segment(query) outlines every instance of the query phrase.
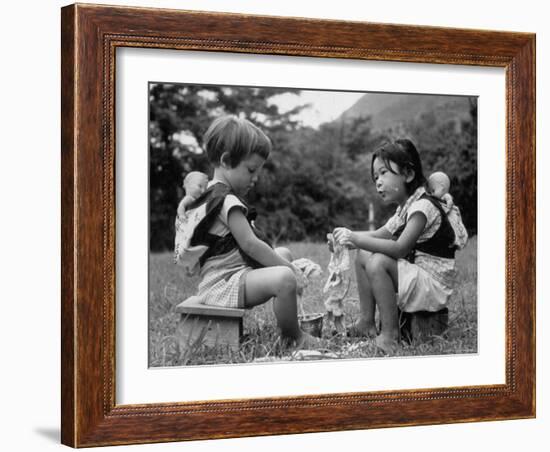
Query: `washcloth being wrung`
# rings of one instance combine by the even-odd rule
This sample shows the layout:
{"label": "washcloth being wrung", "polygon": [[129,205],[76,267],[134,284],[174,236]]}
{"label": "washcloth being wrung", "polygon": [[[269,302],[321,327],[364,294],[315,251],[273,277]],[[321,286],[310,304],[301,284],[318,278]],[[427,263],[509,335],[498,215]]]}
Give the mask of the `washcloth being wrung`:
{"label": "washcloth being wrung", "polygon": [[331,257],[328,265],[329,275],[322,292],[329,294],[324,304],[328,315],[328,320],[333,322],[337,333],[346,334],[344,319],[343,301],[349,289],[351,280],[350,271],[350,262],[349,249],[337,243],[334,239],[333,234],[327,234],[327,238],[332,247]]}

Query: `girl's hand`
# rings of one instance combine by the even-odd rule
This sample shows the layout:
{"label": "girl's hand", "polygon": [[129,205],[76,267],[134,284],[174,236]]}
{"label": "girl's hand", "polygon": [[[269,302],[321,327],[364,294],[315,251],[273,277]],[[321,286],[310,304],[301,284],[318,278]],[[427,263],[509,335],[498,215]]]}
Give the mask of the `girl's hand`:
{"label": "girl's hand", "polygon": [[355,233],[347,228],[340,227],[334,230],[334,237],[337,243],[343,246],[351,247],[355,247]]}

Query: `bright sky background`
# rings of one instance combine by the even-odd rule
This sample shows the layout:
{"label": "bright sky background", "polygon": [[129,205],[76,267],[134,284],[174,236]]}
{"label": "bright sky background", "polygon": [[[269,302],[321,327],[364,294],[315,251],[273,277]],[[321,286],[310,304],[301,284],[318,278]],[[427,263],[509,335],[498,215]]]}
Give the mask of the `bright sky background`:
{"label": "bright sky background", "polygon": [[322,123],[334,120],[355,103],[355,102],[366,93],[334,91],[323,91],[303,90],[300,96],[294,94],[286,93],[274,97],[270,100],[277,105],[283,113],[292,108],[298,105],[309,103],[311,107],[304,109],[298,117],[302,121],[304,125],[316,128]]}
{"label": "bright sky background", "polygon": [[[286,93],[273,97],[268,101],[277,105],[282,113],[283,113],[299,105],[310,104],[310,107],[304,109],[297,117],[302,121],[303,125],[317,128],[322,123],[331,121],[337,118],[366,93],[353,92],[331,91],[302,90],[300,95]],[[202,151],[194,135],[189,132],[184,130],[174,135],[174,138],[183,144],[189,147],[196,152],[201,153]]]}

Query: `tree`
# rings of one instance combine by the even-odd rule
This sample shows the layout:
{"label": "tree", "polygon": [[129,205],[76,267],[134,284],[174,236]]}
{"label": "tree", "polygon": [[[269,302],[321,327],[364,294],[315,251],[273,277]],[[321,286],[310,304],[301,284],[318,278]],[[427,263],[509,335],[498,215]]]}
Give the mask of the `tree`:
{"label": "tree", "polygon": [[420,114],[407,123],[399,124],[396,129],[383,132],[373,129],[370,117],[324,123],[317,129],[302,126],[296,117],[304,106],[282,113],[270,99],[285,92],[298,93],[298,91],[272,88],[227,87],[165,84],[151,84],[150,91],[150,198],[151,219],[150,250],[172,249],[173,245],[175,208],[182,195],[182,177],[191,170],[200,170],[212,176],[212,169],[201,147],[203,135],[214,118],[227,113],[240,115],[254,122],[267,132],[273,144],[273,149],[254,191],[249,194],[249,200],[258,210],[257,224],[272,241],[309,240],[324,241],[326,234],[336,226],[345,226],[355,229],[367,229],[370,203],[374,205],[376,223],[380,225],[393,213],[395,207],[383,205],[371,179],[371,154],[385,139],[406,136],[412,138],[420,151],[426,175],[436,170],[446,171],[452,179],[451,192],[462,211],[465,223],[471,234],[477,232],[477,103],[472,99],[469,116],[459,120],[453,111],[429,111]]}
{"label": "tree", "polygon": [[283,132],[290,133],[300,126],[296,116],[302,107],[297,107],[282,114],[276,105],[270,103],[269,98],[285,92],[297,93],[299,91],[288,89],[231,87],[155,83],[150,85],[149,94],[149,129],[150,219],[150,250],[171,249],[173,245],[175,208],[183,193],[181,188],[184,175],[191,170],[196,170],[211,173],[211,168],[200,144],[206,130],[213,119],[222,114],[238,114],[261,126],[272,137]]}

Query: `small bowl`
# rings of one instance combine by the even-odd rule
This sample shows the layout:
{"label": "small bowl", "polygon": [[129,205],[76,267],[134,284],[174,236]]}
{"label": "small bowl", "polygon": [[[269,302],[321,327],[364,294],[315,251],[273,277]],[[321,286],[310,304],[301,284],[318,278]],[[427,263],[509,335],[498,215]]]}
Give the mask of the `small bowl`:
{"label": "small bowl", "polygon": [[323,314],[316,313],[314,314],[299,315],[298,317],[300,324],[302,330],[316,337],[321,337],[323,324]]}

